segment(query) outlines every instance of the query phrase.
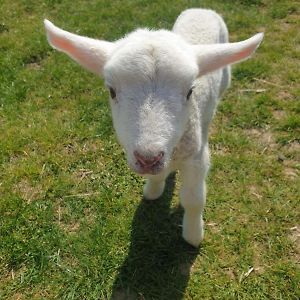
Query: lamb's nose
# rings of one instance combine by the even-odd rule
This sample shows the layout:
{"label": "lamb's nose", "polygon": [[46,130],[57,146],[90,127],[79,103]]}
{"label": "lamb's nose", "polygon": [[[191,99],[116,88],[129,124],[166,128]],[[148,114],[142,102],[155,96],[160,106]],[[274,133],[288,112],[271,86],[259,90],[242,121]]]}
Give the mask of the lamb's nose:
{"label": "lamb's nose", "polygon": [[163,151],[159,152],[159,154],[155,156],[149,156],[141,155],[138,151],[134,151],[134,155],[137,161],[140,165],[141,167],[145,168],[149,168],[154,166],[163,158],[164,154],[164,152]]}

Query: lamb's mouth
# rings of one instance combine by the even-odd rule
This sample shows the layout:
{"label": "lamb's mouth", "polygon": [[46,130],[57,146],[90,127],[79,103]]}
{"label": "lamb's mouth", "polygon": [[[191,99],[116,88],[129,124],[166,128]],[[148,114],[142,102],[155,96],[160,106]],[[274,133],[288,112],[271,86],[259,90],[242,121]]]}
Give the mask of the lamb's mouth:
{"label": "lamb's mouth", "polygon": [[158,162],[150,167],[141,167],[139,163],[137,162],[135,162],[134,165],[130,164],[129,165],[132,170],[136,173],[140,175],[156,175],[158,174],[164,169],[165,165],[163,162]]}

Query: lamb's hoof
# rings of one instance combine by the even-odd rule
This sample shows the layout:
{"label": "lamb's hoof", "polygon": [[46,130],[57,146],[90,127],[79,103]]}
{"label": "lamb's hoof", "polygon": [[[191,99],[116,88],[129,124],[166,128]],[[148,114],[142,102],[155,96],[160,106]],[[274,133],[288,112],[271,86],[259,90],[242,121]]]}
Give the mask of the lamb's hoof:
{"label": "lamb's hoof", "polygon": [[145,199],[148,200],[155,200],[157,199],[163,194],[165,186],[165,182],[155,183],[154,183],[149,180],[148,179],[145,185],[144,184],[143,194]]}
{"label": "lamb's hoof", "polygon": [[198,248],[203,239],[204,234],[203,232],[200,234],[190,234],[183,232],[183,234],[182,235],[184,240],[189,244],[196,248]]}
{"label": "lamb's hoof", "polygon": [[203,220],[200,220],[200,222],[196,222],[199,224],[192,223],[188,224],[184,218],[182,235],[183,239],[188,243],[193,246],[197,248],[200,244],[202,241],[204,237],[204,226],[203,228],[204,223]]}

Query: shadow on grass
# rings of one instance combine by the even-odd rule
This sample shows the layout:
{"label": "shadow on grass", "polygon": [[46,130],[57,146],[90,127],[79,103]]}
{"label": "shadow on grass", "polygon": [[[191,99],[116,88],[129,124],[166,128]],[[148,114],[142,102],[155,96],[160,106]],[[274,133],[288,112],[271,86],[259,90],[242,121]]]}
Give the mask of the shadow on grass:
{"label": "shadow on grass", "polygon": [[170,204],[174,189],[175,175],[171,175],[167,180],[166,191],[160,199],[153,201],[142,200],[136,212],[132,223],[131,244],[128,256],[124,262],[114,283],[111,300],[152,299],[170,299],[174,300],[183,299],[185,290],[189,280],[190,273],[190,269],[199,251],[186,243],[182,240],[181,235],[182,209],[177,207],[174,211],[170,210]]}

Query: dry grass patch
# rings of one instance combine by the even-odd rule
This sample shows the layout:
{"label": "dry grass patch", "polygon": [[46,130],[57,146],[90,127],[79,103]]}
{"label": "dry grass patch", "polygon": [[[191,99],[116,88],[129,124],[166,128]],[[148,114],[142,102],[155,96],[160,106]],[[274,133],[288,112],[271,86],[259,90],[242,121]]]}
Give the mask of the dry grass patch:
{"label": "dry grass patch", "polygon": [[57,201],[54,206],[54,211],[55,221],[56,223],[59,227],[61,229],[66,233],[75,233],[79,230],[80,226],[80,221],[78,220],[74,221],[73,219],[69,220],[71,214],[67,207],[63,206],[62,205],[62,201]]}
{"label": "dry grass patch", "polygon": [[249,189],[250,194],[254,196],[257,200],[261,200],[263,198],[261,190],[257,185],[251,185],[250,184]]}

